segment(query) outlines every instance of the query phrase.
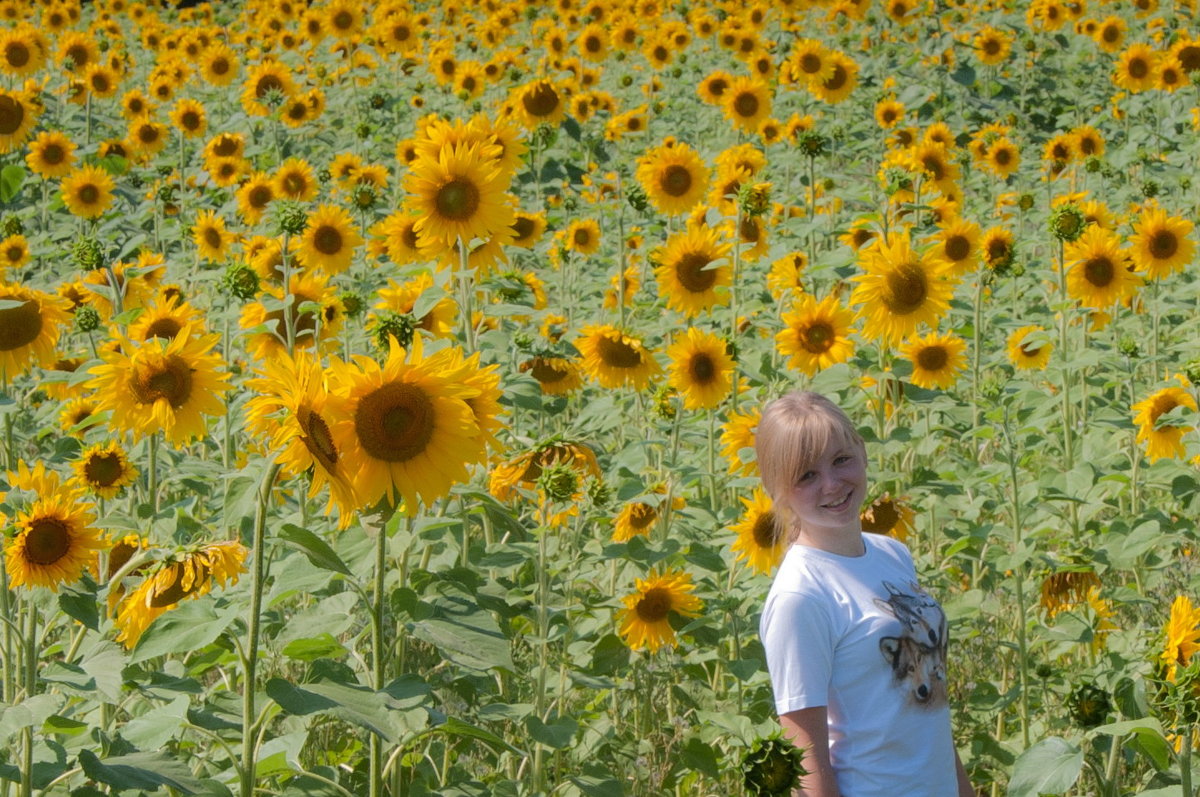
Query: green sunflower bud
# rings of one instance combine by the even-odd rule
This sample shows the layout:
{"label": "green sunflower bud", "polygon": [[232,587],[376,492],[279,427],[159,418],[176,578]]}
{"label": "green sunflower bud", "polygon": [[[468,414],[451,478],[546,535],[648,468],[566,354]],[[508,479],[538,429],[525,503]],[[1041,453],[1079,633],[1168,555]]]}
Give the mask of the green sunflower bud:
{"label": "green sunflower bud", "polygon": [[[1139,344],[1137,339],[1131,335],[1123,335],[1118,342],[1118,351],[1126,357],[1135,358],[1139,356],[1140,352]],[[1190,375],[1188,379],[1193,379]]]}
{"label": "green sunflower bud", "polygon": [[1079,683],[1072,691],[1067,700],[1067,707],[1073,721],[1081,728],[1088,729],[1096,727],[1106,723],[1113,708],[1109,695],[1106,691],[1090,683]]}
{"label": "green sunflower bud", "polygon": [[307,212],[298,202],[287,200],[276,202],[274,215],[279,232],[294,235],[301,233],[307,224]]}
{"label": "green sunflower bud", "polygon": [[407,349],[411,344],[417,324],[411,315],[389,311],[382,314],[375,321],[372,328],[372,341],[379,350],[387,352],[390,346],[390,338],[395,338],[400,346]]}
{"label": "green sunflower bud", "polygon": [[102,245],[94,236],[86,236],[75,241],[72,245],[71,250],[72,258],[79,269],[86,271],[94,270],[102,267],[104,263],[104,255]]}
{"label": "green sunflower bud", "polygon": [[233,263],[228,266],[222,276],[220,283],[221,291],[242,301],[248,301],[258,294],[261,286],[261,280],[258,274],[250,267],[242,263]]}
{"label": "green sunflower bud", "polygon": [[75,324],[77,330],[84,333],[89,333],[99,328],[101,323],[101,318],[97,309],[90,305],[83,305],[76,309],[74,314]]}
{"label": "green sunflower bud", "polygon": [[758,797],[788,797],[797,788],[802,777],[809,773],[802,767],[803,750],[778,735],[759,740],[745,756],[742,763],[743,781],[748,794]]}
{"label": "green sunflower bud", "polygon": [[579,488],[580,484],[579,474],[571,467],[563,462],[544,467],[537,481],[537,486],[546,496],[552,500],[563,502],[571,500]]}
{"label": "green sunflower bud", "polygon": [[812,158],[825,154],[827,149],[828,141],[825,136],[811,130],[800,133],[796,139],[796,145],[800,152],[806,156]]}
{"label": "green sunflower bud", "polygon": [[1078,239],[1083,233],[1087,224],[1086,218],[1075,203],[1067,203],[1056,208],[1051,214],[1048,225],[1051,233],[1057,238],[1065,242],[1072,242]]}
{"label": "green sunflower bud", "polygon": [[20,218],[15,215],[10,214],[4,217],[3,224],[0,224],[0,236],[7,237],[24,234],[24,227]]}
{"label": "green sunflower bud", "polygon": [[612,489],[603,479],[595,478],[588,480],[586,485],[587,495],[594,507],[603,508],[609,504],[612,498]]}
{"label": "green sunflower bud", "polygon": [[354,291],[347,290],[340,293],[338,298],[342,304],[346,317],[355,318],[362,314],[366,308],[366,303],[364,297],[360,294]]}

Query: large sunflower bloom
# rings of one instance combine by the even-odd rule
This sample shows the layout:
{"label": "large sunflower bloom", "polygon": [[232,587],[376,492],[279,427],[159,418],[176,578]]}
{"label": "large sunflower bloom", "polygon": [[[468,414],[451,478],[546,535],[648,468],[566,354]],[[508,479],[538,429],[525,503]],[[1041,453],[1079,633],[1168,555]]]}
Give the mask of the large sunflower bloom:
{"label": "large sunflower bloom", "polygon": [[761,488],[756,487],[750,498],[741,498],[745,511],[732,530],[738,535],[731,548],[738,560],[746,562],[756,573],[767,575],[779,564],[787,547],[785,535],[779,532],[771,500]]}
{"label": "large sunflower bloom", "polygon": [[930,389],[946,389],[953,385],[960,371],[965,367],[966,361],[965,353],[966,342],[956,335],[931,333],[922,337],[912,339],[901,348],[901,352],[912,364],[911,382],[919,387]]}
{"label": "large sunflower bloom", "polygon": [[1132,93],[1137,93],[1151,89],[1155,86],[1158,55],[1149,45],[1142,43],[1135,43],[1125,50],[1119,58],[1111,78],[1116,85]]}
{"label": "large sunflower bloom", "polygon": [[205,415],[224,415],[225,407],[220,396],[229,389],[229,374],[218,371],[223,358],[212,351],[219,339],[219,335],[193,336],[188,328],[170,341],[155,337],[140,343],[122,338],[119,352],[110,350],[103,353],[105,363],[89,370],[94,377],[88,384],[99,400],[99,411],[111,410],[113,427],[132,432],[139,437],[162,431],[170,443],[180,446],[206,434]]}
{"label": "large sunflower bloom", "polygon": [[784,329],[776,334],[776,345],[780,354],[788,358],[788,365],[809,375],[835,364],[847,361],[854,350],[854,345],[850,338],[852,323],[851,313],[842,306],[835,295],[830,295],[819,302],[812,295],[804,294],[796,299],[792,310],[783,314]]}
{"label": "large sunflower bloom", "polygon": [[0,301],[13,305],[0,309],[0,373],[8,380],[25,372],[33,361],[42,366],[50,365],[56,358],[56,346],[63,328],[69,319],[65,300],[14,283],[0,282]]}
{"label": "large sunflower bloom", "polygon": [[1151,279],[1159,279],[1180,270],[1191,262],[1196,246],[1189,236],[1193,228],[1193,223],[1181,217],[1169,217],[1162,208],[1152,208],[1143,212],[1134,226],[1134,234],[1129,240],[1132,247],[1131,256],[1137,269]]}
{"label": "large sunflower bloom", "polygon": [[395,505],[402,499],[409,515],[447,494],[454,484],[469,479],[467,466],[485,459],[485,439],[469,401],[481,395],[481,389],[468,383],[470,366],[448,348],[425,358],[420,338],[415,338],[408,353],[393,340],[385,365],[363,356],[355,357],[355,366],[334,362],[332,377],[333,388],[328,405],[333,440],[343,454],[361,504],[370,507],[385,497]]}
{"label": "large sunflower bloom", "polygon": [[418,217],[413,227],[421,243],[437,244],[450,251],[460,239],[463,246],[469,246],[474,239],[489,239],[501,234],[511,239],[515,214],[505,195],[506,185],[495,159],[480,145],[459,145],[442,148],[435,158],[418,157],[404,181],[404,186],[410,195],[408,205]]}
{"label": "large sunflower bloom", "polygon": [[1182,438],[1194,428],[1190,426],[1161,423],[1159,418],[1177,407],[1184,407],[1194,412],[1197,410],[1197,403],[1191,394],[1182,387],[1171,386],[1157,391],[1148,398],[1133,405],[1134,423],[1138,425],[1137,442],[1146,444],[1146,455],[1151,463],[1161,459],[1182,457],[1185,452]]}
{"label": "large sunflower bloom", "polygon": [[318,268],[331,275],[344,271],[351,265],[355,250],[365,242],[358,231],[356,224],[347,211],[335,205],[323,204],[309,216],[306,226],[300,238],[301,243],[297,256],[306,268]]}
{"label": "large sunflower bloom", "polygon": [[766,85],[755,78],[743,76],[735,77],[721,97],[722,112],[735,128],[748,133],[756,132],[760,123],[771,114],[771,97]]}
{"label": "large sunflower bloom", "polygon": [[26,92],[16,92],[0,89],[0,153],[6,153],[16,149],[22,145],[32,131],[40,114],[39,107]]}
{"label": "large sunflower bloom", "polygon": [[[730,412],[721,432],[719,440],[722,456],[727,460],[727,473],[745,476],[756,476],[758,471],[754,455],[755,437],[757,426],[761,419],[761,411],[757,406],[744,413]],[[749,454],[749,459],[743,458],[743,453]]]}
{"label": "large sunflower bloom", "polygon": [[692,318],[724,300],[725,289],[733,279],[729,265],[714,265],[727,257],[731,245],[721,242],[717,230],[707,227],[693,226],[671,236],[657,257],[658,264],[655,270],[660,295],[665,296],[668,307]]}
{"label": "large sunflower bloom", "polygon": [[537,355],[519,365],[519,370],[527,373],[537,381],[543,394],[560,396],[571,394],[583,385],[579,363],[575,360],[547,355]]}
{"label": "large sunflower bloom", "polygon": [[632,650],[647,648],[653,653],[661,647],[673,647],[676,643],[676,634],[670,623],[671,614],[687,617],[697,617],[703,605],[700,599],[691,594],[695,587],[687,573],[680,570],[670,570],[660,573],[652,570],[646,579],[636,579],[635,592],[623,598],[626,607],[619,615],[620,635]]}
{"label": "large sunflower bloom", "polygon": [[103,214],[113,202],[114,179],[106,172],[96,166],[86,165],[70,172],[62,181],[62,197],[69,211],[74,215],[89,219],[95,218]]}
{"label": "large sunflower bloom", "polygon": [[109,499],[115,498],[124,488],[134,483],[140,471],[129,462],[123,448],[116,441],[105,444],[96,444],[85,450],[73,465],[76,478],[86,489],[100,498]]}
{"label": "large sunflower bloom", "polygon": [[1068,294],[1084,306],[1101,309],[1123,300],[1133,294],[1141,283],[1141,278],[1126,267],[1126,258],[1116,234],[1099,226],[1089,225],[1081,237],[1075,241],[1067,244],[1064,252],[1067,265],[1066,283]]}
{"label": "large sunflower bloom", "polygon": [[32,171],[45,179],[60,178],[69,173],[75,161],[75,144],[62,131],[42,131],[29,145],[26,161]]}
{"label": "large sunflower bloom", "polygon": [[670,146],[662,146],[653,148],[640,157],[636,175],[649,200],[656,210],[666,215],[676,215],[689,212],[702,199],[708,189],[709,170],[698,153],[685,143],[677,142]]}
{"label": "large sunflower bloom", "polygon": [[851,296],[850,304],[861,304],[857,317],[864,319],[864,335],[895,344],[915,332],[922,323],[934,328],[948,310],[955,283],[948,275],[949,265],[943,260],[929,254],[919,255],[911,246],[909,235],[893,235],[890,242],[881,241],[866,254],[864,266],[866,273],[855,278],[858,283]]}
{"label": "large sunflower bloom", "polygon": [[1037,325],[1028,325],[1015,330],[1007,339],[1006,349],[1009,360],[1019,370],[1041,370],[1046,367],[1054,347],[1052,342],[1047,337],[1043,328]]}
{"label": "large sunflower bloom", "polygon": [[629,384],[637,390],[644,389],[661,370],[651,351],[645,348],[641,341],[610,325],[599,326],[593,325],[581,329],[581,336],[575,344],[583,356],[585,371],[603,387],[614,388]]}
{"label": "large sunflower bloom", "polygon": [[50,492],[34,501],[29,510],[20,514],[15,524],[16,532],[6,545],[5,562],[10,587],[39,586],[57,588],[60,584],[77,581],[84,571],[96,564],[96,550],[105,547],[98,531],[91,526],[94,517],[89,504],[78,502],[73,494],[66,492]]}
{"label": "large sunflower bloom", "polygon": [[668,368],[669,383],[682,395],[685,409],[715,409],[729,393],[733,384],[734,363],[725,343],[721,338],[693,327],[688,329],[666,352],[671,364]]}

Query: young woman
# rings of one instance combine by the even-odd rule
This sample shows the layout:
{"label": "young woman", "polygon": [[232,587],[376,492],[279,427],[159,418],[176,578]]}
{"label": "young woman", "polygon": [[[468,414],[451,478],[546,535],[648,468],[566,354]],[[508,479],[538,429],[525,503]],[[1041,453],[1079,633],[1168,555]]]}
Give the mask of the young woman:
{"label": "young woman", "polygon": [[946,619],[938,603],[918,586],[911,554],[903,544],[886,536],[862,533],[858,515],[867,494],[865,443],[842,410],[820,394],[797,391],[766,405],[756,435],[756,456],[764,487],[772,499],[779,529],[791,543],[767,597],[760,628],[780,721],[786,735],[804,751],[805,776],[800,794],[807,797],[975,797],[953,744],[946,694]]}

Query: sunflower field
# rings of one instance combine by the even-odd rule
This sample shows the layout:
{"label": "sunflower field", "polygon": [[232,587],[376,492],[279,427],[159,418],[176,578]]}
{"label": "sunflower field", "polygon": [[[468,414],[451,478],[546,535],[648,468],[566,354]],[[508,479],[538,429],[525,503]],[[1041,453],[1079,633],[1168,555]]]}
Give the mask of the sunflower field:
{"label": "sunflower field", "polygon": [[0,497],[5,565],[0,570],[0,795],[557,796],[788,795],[799,779],[796,750],[780,740],[757,626],[782,545],[754,466],[754,431],[763,402],[799,387],[826,393],[847,410],[867,440],[872,488],[863,529],[904,539],[951,622],[949,689],[959,753],[980,795],[1195,795],[1200,789],[1200,438],[1200,262],[1200,10],[1194,0],[312,0],[222,0],[179,9],[158,0],[0,0]]}

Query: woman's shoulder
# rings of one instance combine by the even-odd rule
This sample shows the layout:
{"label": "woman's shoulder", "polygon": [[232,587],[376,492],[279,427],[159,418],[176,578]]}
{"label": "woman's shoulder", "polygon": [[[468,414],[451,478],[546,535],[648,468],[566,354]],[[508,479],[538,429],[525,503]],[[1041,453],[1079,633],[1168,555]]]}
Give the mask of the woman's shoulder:
{"label": "woman's shoulder", "polygon": [[900,560],[911,566],[914,562],[910,551],[904,543],[892,537],[881,534],[867,532],[863,534],[864,543],[887,556]]}

